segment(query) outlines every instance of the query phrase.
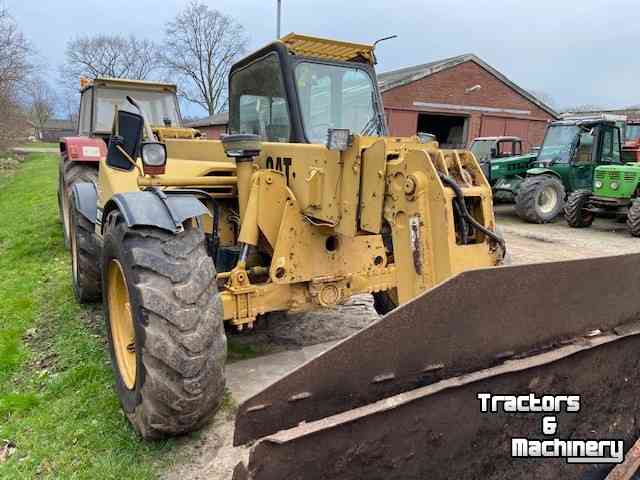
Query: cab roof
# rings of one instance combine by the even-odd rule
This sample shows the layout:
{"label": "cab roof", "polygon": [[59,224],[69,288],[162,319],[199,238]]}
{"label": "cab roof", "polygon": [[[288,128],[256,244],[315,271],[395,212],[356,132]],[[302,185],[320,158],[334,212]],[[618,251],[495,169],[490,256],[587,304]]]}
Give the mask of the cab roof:
{"label": "cab roof", "polygon": [[91,87],[91,86],[113,88],[128,88],[141,90],[160,91],[169,91],[175,93],[177,92],[177,88],[175,84],[153,81],[105,77],[97,77],[92,80],[81,79],[81,92]]}
{"label": "cab roof", "polygon": [[489,136],[487,137],[478,137],[473,140],[474,141],[521,141],[521,138],[514,136]]}
{"label": "cab roof", "polygon": [[296,55],[326,59],[341,61],[352,61],[358,59],[362,59],[371,65],[375,64],[374,47],[373,45],[346,42],[304,35],[294,33],[290,33],[279,40],[284,43],[290,52]]}

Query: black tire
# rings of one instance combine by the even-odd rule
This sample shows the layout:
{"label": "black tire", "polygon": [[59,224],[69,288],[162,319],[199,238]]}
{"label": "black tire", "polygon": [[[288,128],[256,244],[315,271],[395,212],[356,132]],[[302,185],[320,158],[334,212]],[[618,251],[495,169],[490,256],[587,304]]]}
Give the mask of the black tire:
{"label": "black tire", "polygon": [[64,243],[66,248],[70,248],[70,239],[69,234],[70,218],[69,214],[71,189],[75,183],[93,183],[97,185],[98,181],[98,164],[77,163],[69,160],[61,159],[62,164],[60,169],[61,177],[59,180],[58,195],[59,216],[63,227]]}
{"label": "black tire", "polygon": [[76,297],[80,303],[95,303],[101,299],[101,274],[99,266],[100,262],[100,252],[95,233],[95,225],[84,217],[78,210],[72,196],[70,200],[70,240],[72,280],[74,290]]}
{"label": "black tire", "polygon": [[379,315],[384,315],[396,308],[398,306],[395,300],[396,296],[389,291],[381,291],[373,293],[374,304],[374,308]]}
{"label": "black tire", "polygon": [[514,197],[513,193],[508,191],[502,190],[497,190],[493,195],[493,199],[495,204],[505,204],[514,203]]}
{"label": "black tire", "polygon": [[585,208],[589,201],[592,195],[592,190],[584,189],[574,191],[570,194],[565,204],[564,213],[565,218],[569,226],[573,228],[586,228],[591,226],[596,216],[591,212],[586,211]]}
{"label": "black tire", "polygon": [[630,232],[632,236],[636,237],[640,237],[640,200],[638,199],[633,200],[628,212],[627,217],[627,225]]}
{"label": "black tire", "polygon": [[[553,221],[561,212],[563,208],[565,197],[565,190],[563,185],[559,179],[550,175],[539,175],[537,176],[527,177],[521,184],[516,197],[516,204],[515,209],[518,216],[522,219],[528,222],[541,224]],[[551,202],[551,206],[545,206],[541,205],[542,199],[548,197],[547,192],[554,192],[555,203]]]}
{"label": "black tire", "polygon": [[[193,226],[176,235],[153,228],[128,228],[118,212],[109,216],[104,242],[102,267],[103,279],[103,299],[109,346],[119,399],[125,413],[136,431],[146,440],[182,434],[198,429],[211,417],[222,402],[225,390],[224,366],[226,358],[227,343],[223,325],[222,306],[216,283],[216,272],[212,261],[207,252],[204,234]],[[110,320],[108,267],[114,260],[120,263],[127,287],[135,335],[135,382],[130,389],[126,386],[117,363]]]}

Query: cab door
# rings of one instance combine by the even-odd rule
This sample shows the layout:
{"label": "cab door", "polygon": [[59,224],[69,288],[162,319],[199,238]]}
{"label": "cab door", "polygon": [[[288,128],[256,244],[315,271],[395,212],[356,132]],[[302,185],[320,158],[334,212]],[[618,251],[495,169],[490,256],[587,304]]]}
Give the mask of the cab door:
{"label": "cab door", "polygon": [[602,127],[603,132],[601,136],[600,149],[600,153],[599,158],[596,159],[596,163],[609,164],[618,164],[622,163],[620,129],[616,126],[609,126],[605,127]]}
{"label": "cab door", "polygon": [[568,186],[570,191],[574,191],[580,189],[591,189],[592,185],[593,173],[596,163],[598,142],[596,140],[597,133],[599,129],[594,128],[579,134],[572,158],[568,174]]}

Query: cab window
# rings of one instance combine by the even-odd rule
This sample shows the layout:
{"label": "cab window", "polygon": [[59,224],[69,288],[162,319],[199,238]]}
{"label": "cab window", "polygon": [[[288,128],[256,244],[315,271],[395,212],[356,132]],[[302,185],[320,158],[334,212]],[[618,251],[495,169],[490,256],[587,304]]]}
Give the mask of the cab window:
{"label": "cab window", "polygon": [[91,132],[91,103],[93,91],[93,88],[88,88],[83,92],[81,97],[79,117],[79,122],[78,131],[79,135],[88,136]]}
{"label": "cab window", "polygon": [[513,142],[511,141],[503,141],[498,143],[497,157],[505,157],[512,156],[513,154]]}
{"label": "cab window", "polygon": [[607,128],[603,134],[602,153],[602,162],[617,163],[621,163],[620,152],[620,144],[619,129],[615,128]]}
{"label": "cab window", "polygon": [[593,132],[589,131],[588,132],[584,132],[579,135],[578,142],[576,149],[575,162],[579,164],[590,163],[592,162],[592,155],[594,140]]}
{"label": "cab window", "polygon": [[291,128],[288,108],[282,76],[277,54],[271,53],[232,75],[230,83],[230,111],[232,115],[230,119],[230,132],[235,133],[244,133],[257,134],[263,141],[280,142],[289,142]]}

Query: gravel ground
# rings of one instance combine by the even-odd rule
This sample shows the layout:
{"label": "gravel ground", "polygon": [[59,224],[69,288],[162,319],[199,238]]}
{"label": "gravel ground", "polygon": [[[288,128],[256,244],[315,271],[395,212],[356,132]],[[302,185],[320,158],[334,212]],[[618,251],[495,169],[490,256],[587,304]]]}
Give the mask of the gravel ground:
{"label": "gravel ground", "polygon": [[[612,220],[598,219],[590,229],[570,229],[562,218],[551,224],[539,225],[527,224],[517,218],[512,205],[498,205],[496,209],[498,224],[502,226],[514,264],[564,260],[618,254],[640,252],[640,240],[629,236],[625,224]],[[241,341],[258,346],[274,346],[276,350],[304,351],[307,346],[341,339],[365,327],[378,318],[372,306],[372,298],[366,294],[354,298],[346,304],[336,309],[296,315],[275,314],[256,329],[254,334],[242,335]],[[194,438],[182,439],[179,448],[181,452],[180,459],[163,477],[168,480],[230,479],[234,465],[247,458],[247,448],[234,448],[231,444],[233,432],[233,410],[229,409],[218,414],[212,423]],[[293,369],[308,358],[303,355],[285,355],[277,354],[246,362],[247,370],[258,361],[262,366],[273,360],[280,370],[284,365]],[[242,377],[244,364],[239,368],[230,366],[228,373]],[[245,382],[245,378],[232,378],[229,383]],[[258,381],[255,385],[248,385],[249,390],[262,388]]]}

